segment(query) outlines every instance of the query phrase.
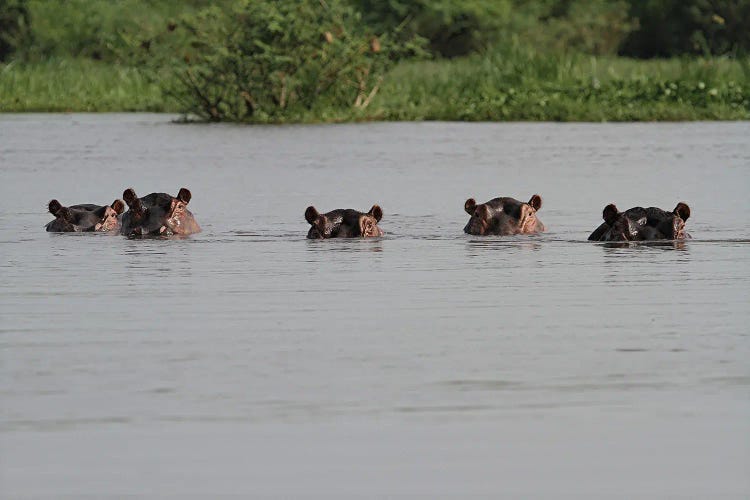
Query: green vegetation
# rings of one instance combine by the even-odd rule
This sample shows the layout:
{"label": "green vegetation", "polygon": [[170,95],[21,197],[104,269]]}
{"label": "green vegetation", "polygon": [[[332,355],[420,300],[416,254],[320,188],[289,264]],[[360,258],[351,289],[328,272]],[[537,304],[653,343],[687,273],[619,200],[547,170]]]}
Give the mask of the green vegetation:
{"label": "green vegetation", "polygon": [[[293,3],[268,0],[186,0],[178,3],[159,0],[0,0],[0,67],[0,111],[160,111],[182,113],[197,119],[269,123],[368,120],[556,120],[560,121],[750,119],[750,59],[745,55],[750,47],[750,0],[463,0],[301,0]],[[641,60],[617,55],[668,56],[672,58]]]}
{"label": "green vegetation", "polygon": [[263,2],[245,0],[225,9],[214,8],[204,11],[185,26],[191,35],[186,44],[192,48],[190,57],[176,58],[169,65],[178,68],[175,85],[169,88],[169,94],[181,103],[183,110],[208,120],[257,121],[275,120],[311,109],[318,102],[326,102],[330,108],[366,108],[377,93],[386,69],[391,62],[388,51],[382,49],[380,38],[368,34],[357,12],[351,6],[332,0],[323,8],[319,0],[298,0],[294,2]]}
{"label": "green vegetation", "polygon": [[0,112],[67,112],[164,111],[179,112],[177,106],[164,98],[160,86],[145,72],[136,68],[86,59],[73,59],[65,58],[40,62],[24,63],[12,62],[0,67]]}
{"label": "green vegetation", "polygon": [[477,56],[448,62],[424,62],[399,66],[391,75],[383,91],[384,100],[375,104],[383,106],[383,119],[434,120],[533,120],[588,121],[734,119],[750,119],[750,84],[747,67],[735,61],[713,59],[689,61],[638,61],[609,57],[602,58],[577,56],[552,57],[532,54],[511,53],[483,57]]}

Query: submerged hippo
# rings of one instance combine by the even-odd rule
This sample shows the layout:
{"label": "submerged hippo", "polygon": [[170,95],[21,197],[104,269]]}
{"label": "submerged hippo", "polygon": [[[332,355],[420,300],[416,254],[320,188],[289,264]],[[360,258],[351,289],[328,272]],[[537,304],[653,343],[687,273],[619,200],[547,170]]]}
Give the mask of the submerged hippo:
{"label": "submerged hippo", "polygon": [[130,209],[122,215],[121,234],[129,236],[156,236],[189,235],[202,231],[191,212],[186,208],[191,198],[191,192],[186,188],[181,188],[176,198],[166,193],[152,193],[142,198],[138,198],[134,190],[130,188],[123,192],[123,198]]}
{"label": "submerged hippo", "polygon": [[605,207],[602,214],[604,221],[598,228],[591,233],[588,240],[593,241],[637,241],[660,240],[680,240],[690,238],[689,234],[685,231],[685,223],[690,216],[690,208],[685,202],[679,202],[671,213],[655,207],[634,207],[620,213],[614,204],[610,204]]}
{"label": "submerged hippo", "polygon": [[495,198],[483,204],[477,204],[473,198],[469,198],[464,205],[465,210],[471,217],[464,229],[465,233],[476,235],[500,235],[533,234],[545,231],[545,227],[536,216],[536,212],[542,208],[542,198],[536,193],[531,198],[527,204],[512,198],[504,197]]}
{"label": "submerged hippo", "polygon": [[312,205],[305,210],[305,218],[311,226],[306,238],[313,239],[342,238],[353,237],[376,237],[383,236],[383,232],[377,225],[383,214],[382,209],[377,205],[373,205],[369,212],[365,213],[351,209],[337,209],[321,215]]}
{"label": "submerged hippo", "polygon": [[56,218],[46,225],[46,231],[51,232],[104,232],[115,231],[120,227],[119,215],[123,213],[125,206],[124,202],[118,199],[108,206],[103,206],[92,204],[82,204],[65,207],[57,200],[53,198],[48,205],[48,210]]}

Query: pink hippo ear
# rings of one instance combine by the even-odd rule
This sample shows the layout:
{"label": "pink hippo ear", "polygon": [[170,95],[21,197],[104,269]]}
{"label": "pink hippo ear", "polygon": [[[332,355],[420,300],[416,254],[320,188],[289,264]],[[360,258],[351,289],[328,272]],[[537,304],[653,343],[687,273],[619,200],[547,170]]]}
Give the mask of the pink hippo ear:
{"label": "pink hippo ear", "polygon": [[612,225],[616,220],[619,214],[619,212],[615,204],[608,204],[603,210],[602,216],[604,220],[608,225]]}
{"label": "pink hippo ear", "polygon": [[186,188],[182,187],[179,191],[177,198],[185,204],[187,205],[190,201],[192,196],[190,190]]}
{"label": "pink hippo ear", "polygon": [[673,212],[674,214],[679,216],[684,222],[690,217],[691,213],[689,206],[683,202],[679,202],[676,206]]}
{"label": "pink hippo ear", "polygon": [[117,199],[111,204],[111,207],[115,212],[118,216],[124,212],[125,208],[125,204],[123,200]]}
{"label": "pink hippo ear", "polygon": [[305,218],[308,223],[312,225],[315,223],[319,215],[318,211],[316,210],[314,206],[310,206],[306,209],[305,214]]}
{"label": "pink hippo ear", "polygon": [[372,206],[372,207],[368,213],[370,215],[375,218],[375,220],[379,222],[382,218],[383,214],[383,212],[380,206],[376,204]]}
{"label": "pink hippo ear", "polygon": [[540,195],[536,194],[534,194],[530,199],[528,203],[535,211],[539,211],[541,209],[542,205],[542,199]]}
{"label": "pink hippo ear", "polygon": [[63,208],[59,201],[55,199],[52,199],[48,204],[48,209],[51,214],[56,216],[58,211],[62,208]]}
{"label": "pink hippo ear", "polygon": [[474,215],[474,213],[476,206],[476,201],[472,198],[468,198],[465,203],[464,208],[467,214],[472,215]]}

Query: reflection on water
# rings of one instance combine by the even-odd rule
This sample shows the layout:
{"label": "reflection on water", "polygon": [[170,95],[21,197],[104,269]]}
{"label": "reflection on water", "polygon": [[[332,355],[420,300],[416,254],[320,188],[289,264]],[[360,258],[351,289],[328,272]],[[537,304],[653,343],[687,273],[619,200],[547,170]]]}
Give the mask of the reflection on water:
{"label": "reflection on water", "polygon": [[[161,116],[0,116],[0,197],[1,433],[7,440],[38,432],[70,433],[117,429],[127,433],[181,423],[212,431],[265,423],[368,422],[377,419],[423,426],[498,422],[515,430],[536,419],[591,419],[613,414],[646,426],[698,419],[748,430],[750,284],[750,227],[733,222],[749,208],[750,125],[744,123],[599,125],[591,124],[374,124],[326,127],[168,126]],[[49,217],[40,207],[51,197],[79,202],[102,202],[132,185],[139,193],[176,190],[175,179],[193,191],[190,207],[205,231],[188,239],[134,239],[96,234],[48,234],[42,230]],[[628,244],[590,243],[585,238],[598,223],[601,207],[617,198],[625,205],[672,206],[677,198],[691,203],[690,241]],[[538,236],[478,237],[463,234],[465,197],[523,196],[536,191],[545,198],[541,217],[549,231]],[[307,241],[304,209],[313,199],[328,207],[364,207],[376,202],[385,208],[382,239]],[[45,459],[44,447],[23,444],[36,461]],[[549,428],[550,444],[567,431]]]}
{"label": "reflection on water", "polygon": [[597,243],[604,248],[640,248],[645,250],[652,249],[675,250],[687,250],[688,246],[686,240],[669,240],[665,241],[656,241],[634,242],[630,241],[620,242],[615,242]]}

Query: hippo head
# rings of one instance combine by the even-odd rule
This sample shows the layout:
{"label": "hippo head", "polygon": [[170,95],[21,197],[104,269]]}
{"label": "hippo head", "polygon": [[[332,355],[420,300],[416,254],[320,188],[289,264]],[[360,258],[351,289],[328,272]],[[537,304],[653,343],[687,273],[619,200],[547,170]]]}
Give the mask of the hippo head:
{"label": "hippo head", "polygon": [[607,241],[611,242],[622,241],[636,241],[641,239],[641,235],[640,228],[646,225],[647,220],[646,216],[635,218],[624,212],[620,212],[614,204],[609,204],[603,210],[602,215],[607,228],[603,235],[600,237],[599,241]]}
{"label": "hippo head", "polygon": [[690,238],[689,234],[685,231],[685,223],[690,216],[691,211],[688,205],[683,202],[679,202],[674,209],[672,213],[673,217],[666,218],[666,224],[660,224],[659,227],[666,239],[675,240]]}
{"label": "hippo head", "polygon": [[110,205],[101,206],[89,204],[75,205],[64,208],[58,200],[51,200],[48,205],[49,212],[55,216],[55,220],[47,224],[47,231],[62,232],[107,232],[115,230],[120,226],[118,216],[123,213],[125,205],[122,200],[117,199]]}
{"label": "hippo head", "polygon": [[191,198],[191,192],[186,188],[181,188],[176,198],[166,193],[152,193],[142,198],[138,198],[134,190],[130,188],[123,192],[123,198],[130,209],[123,215],[121,233],[130,236],[160,236],[183,235],[198,233],[200,229],[191,212],[186,208]]}
{"label": "hippo head", "polygon": [[464,229],[466,233],[474,235],[499,235],[532,234],[545,231],[544,226],[536,216],[536,212],[542,208],[542,198],[536,193],[530,199],[528,203],[521,202],[512,198],[504,197],[494,199],[482,204],[477,204],[473,197],[466,200],[464,207],[465,211],[471,217]]}
{"label": "hippo head", "polygon": [[671,213],[655,207],[644,208],[640,207],[635,207],[621,213],[614,204],[607,205],[602,212],[604,223],[591,234],[588,240],[613,242],[624,241],[676,240],[690,238],[685,229],[685,221],[690,217],[690,209],[687,204],[680,202]]}
{"label": "hippo head", "polygon": [[311,227],[306,238],[313,239],[323,239],[339,237],[378,237],[384,235],[378,224],[383,215],[382,209],[377,205],[373,205],[369,212],[365,213],[350,209],[338,209],[321,215],[312,205],[305,210],[305,218]]}

